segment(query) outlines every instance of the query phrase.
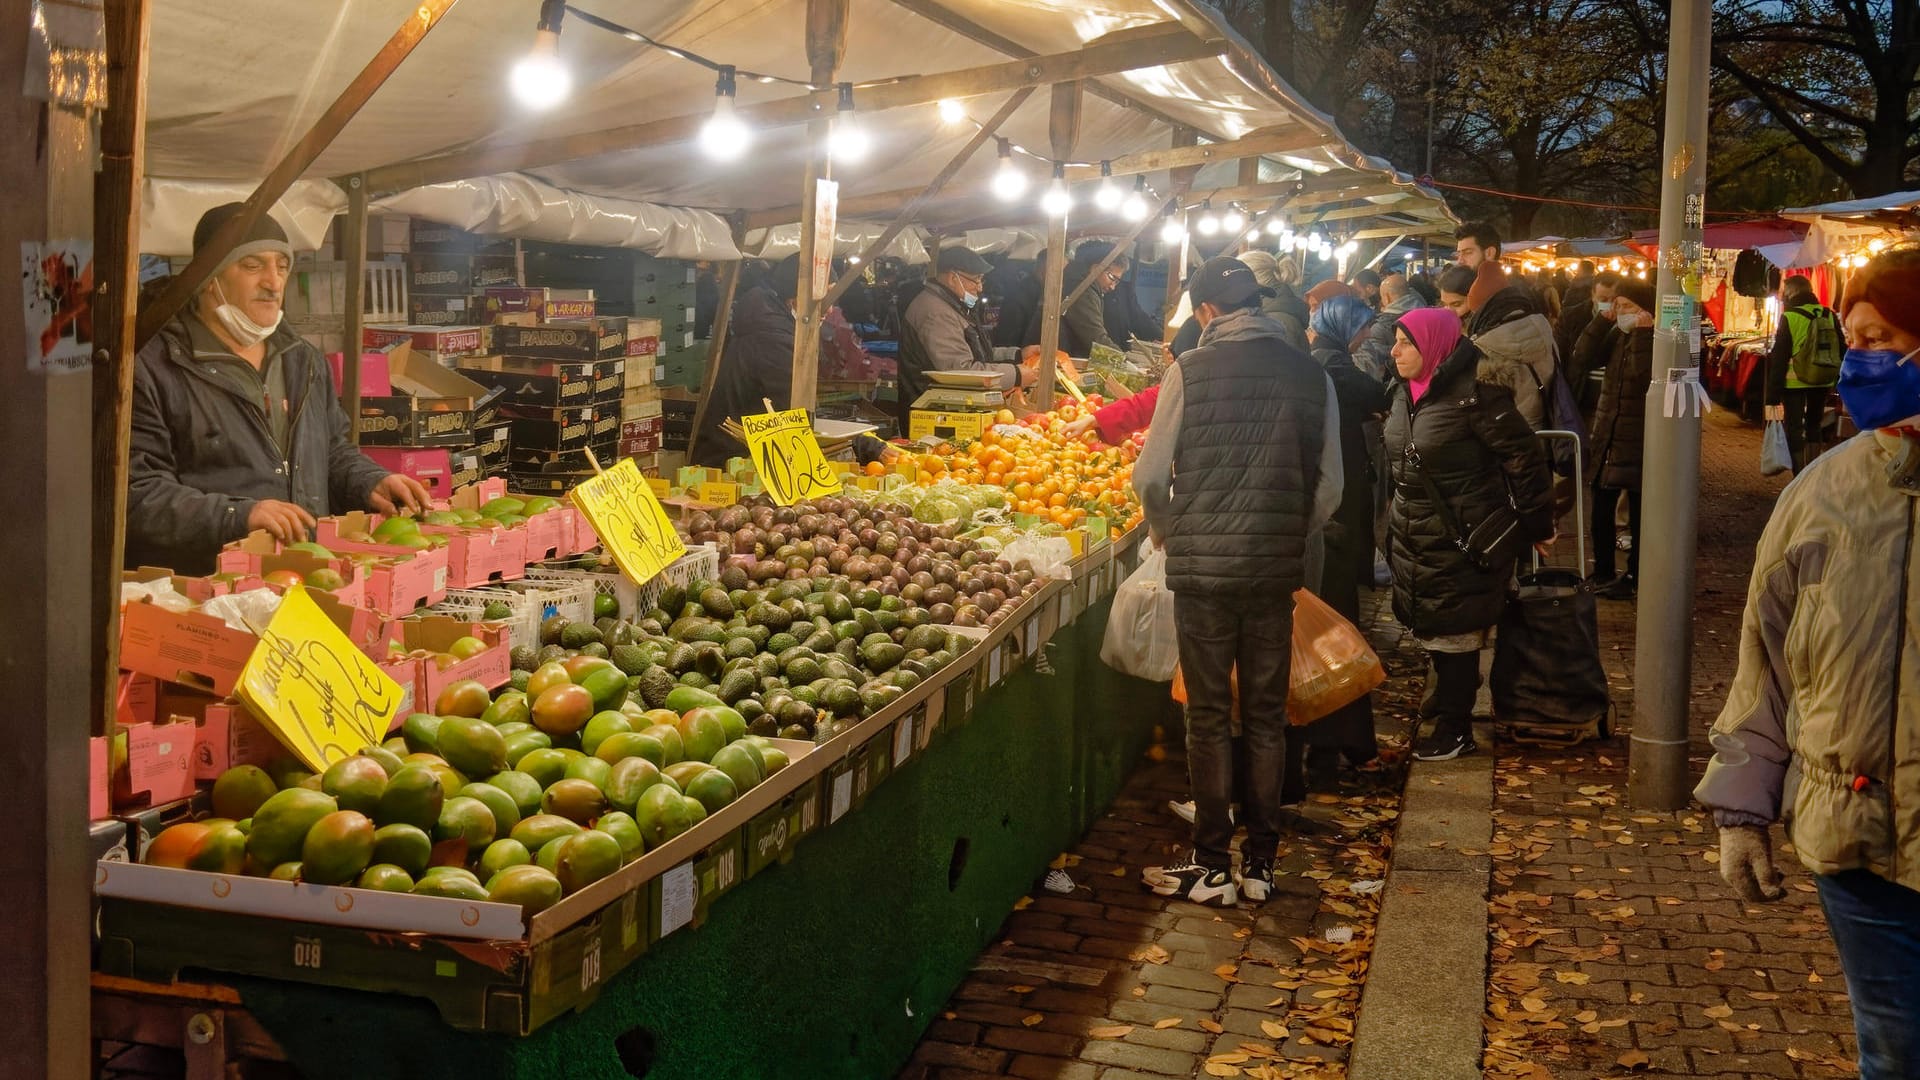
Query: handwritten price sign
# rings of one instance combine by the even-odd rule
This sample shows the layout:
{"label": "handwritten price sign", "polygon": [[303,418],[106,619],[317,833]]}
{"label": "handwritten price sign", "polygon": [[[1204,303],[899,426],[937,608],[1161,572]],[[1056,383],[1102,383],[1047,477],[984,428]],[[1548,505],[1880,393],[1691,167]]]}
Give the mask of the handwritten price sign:
{"label": "handwritten price sign", "polygon": [[824,457],[805,410],[789,411],[742,417],[742,425],[751,458],[765,491],[778,505],[789,506],[804,500],[838,493],[842,490],[841,475]]}
{"label": "handwritten price sign", "polygon": [[624,459],[615,466],[577,486],[569,495],[620,567],[635,583],[647,583],[686,551],[667,514],[645,478],[631,459]]}
{"label": "handwritten price sign", "polygon": [[303,586],[289,589],[242,672],[238,690],[249,707],[308,768],[320,773],[333,764],[381,741],[401,707],[406,692],[357,647],[309,597]]}

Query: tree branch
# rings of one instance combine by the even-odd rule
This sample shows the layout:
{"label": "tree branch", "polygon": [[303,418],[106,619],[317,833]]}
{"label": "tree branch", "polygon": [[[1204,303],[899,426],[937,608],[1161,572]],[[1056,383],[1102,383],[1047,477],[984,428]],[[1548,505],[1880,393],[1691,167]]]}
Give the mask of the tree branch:
{"label": "tree branch", "polygon": [[1773,97],[1767,84],[1728,59],[1716,48],[1713,52],[1714,64],[1733,77],[1749,90],[1760,104],[1803,145],[1835,173],[1851,183],[1859,172],[1859,165],[1838,153],[1799,121],[1796,114]]}

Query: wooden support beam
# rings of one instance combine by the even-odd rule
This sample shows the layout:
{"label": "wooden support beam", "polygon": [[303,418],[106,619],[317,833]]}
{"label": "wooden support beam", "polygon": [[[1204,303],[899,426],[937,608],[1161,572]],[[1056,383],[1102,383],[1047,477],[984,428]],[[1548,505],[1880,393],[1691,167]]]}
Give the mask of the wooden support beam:
{"label": "wooden support beam", "polygon": [[867,246],[861,255],[858,264],[850,267],[821,300],[822,309],[830,308],[863,273],[863,267],[885,252],[888,245],[915,220],[920,211],[1025,102],[1032,96],[1035,89],[1028,87],[1016,91],[986,123],[982,125],[935,177],[905,206],[878,238]]}
{"label": "wooden support beam", "polygon": [[[1060,336],[1060,321],[1064,311],[1062,296],[1066,258],[1066,216],[1062,215],[1050,218],[1048,226],[1048,255],[1043,286],[1043,310],[1037,379],[1035,385],[1035,406],[1044,411],[1052,410],[1056,380],[1056,357]],[[1080,131],[1082,104],[1080,85],[1076,82],[1056,84],[1053,88],[1049,117],[1049,135],[1052,157],[1057,161],[1071,158]]]}
{"label": "wooden support beam", "polygon": [[1265,210],[1254,215],[1252,219],[1247,235],[1251,236],[1264,229],[1269,221],[1282,212],[1288,202],[1288,198],[1284,197],[1274,203]]}
{"label": "wooden support beam", "polygon": [[706,363],[702,378],[702,384],[695,407],[687,453],[689,464],[693,461],[698,448],[698,441],[717,382],[730,330],[731,315],[743,262],[737,260],[722,264],[719,272],[717,309],[710,337]]}
{"label": "wooden support beam", "polygon": [[[93,377],[92,578],[101,587],[118,580],[123,561],[136,344],[141,193],[144,175],[144,143],[151,8],[148,0],[111,0],[106,5],[108,102],[100,126],[101,163],[93,188],[95,263],[93,309],[95,351]],[[92,606],[92,655],[98,658],[89,686],[93,735],[111,733],[117,705],[119,604],[99,601]]]}
{"label": "wooden support beam", "polygon": [[[962,16],[934,0],[893,0],[897,5],[953,32],[1011,57],[1025,59],[1035,57],[1037,53]],[[1180,127],[1183,122],[1131,96],[1090,79],[1082,85],[1085,93],[1146,116],[1155,121],[1173,127]]]}
{"label": "wooden support beam", "polygon": [[1331,209],[1312,215],[1315,221],[1334,221],[1403,215],[1409,212],[1395,209],[1398,201],[1383,204],[1365,203],[1361,205]]}
{"label": "wooden support beam", "polygon": [[213,269],[312,164],[458,0],[420,0],[405,21],[246,200],[245,208],[214,234],[204,251],[197,252],[188,267],[171,282],[139,317],[137,343],[143,345],[181,309],[209,277]]}
{"label": "wooden support beam", "polygon": [[[1173,213],[1178,217],[1181,227],[1180,239],[1167,254],[1167,277],[1163,316],[1168,319],[1178,310],[1180,299],[1185,290],[1192,249],[1188,215],[1183,198],[1175,203]],[[1199,165],[1175,166],[1170,173],[1170,185],[1189,192],[1200,170]],[[1198,145],[1198,132],[1191,128],[1181,127],[1173,132],[1171,148],[1177,150]],[[1172,335],[1166,335],[1167,340],[1171,341]]]}
{"label": "wooden support beam", "polygon": [[367,242],[366,226],[368,195],[363,178],[357,175],[347,180],[348,212],[341,226],[342,256],[344,267],[342,373],[341,397],[343,410],[350,420],[349,438],[356,446],[359,442],[359,420],[362,394],[360,354],[364,351],[362,344],[364,321]]}
{"label": "wooden support beam", "polygon": [[1363,268],[1371,270],[1378,266],[1384,259],[1408,234],[1402,233],[1381,248]]}
{"label": "wooden support beam", "polygon": [[[1112,175],[1118,176],[1157,172],[1183,166],[1199,166],[1273,154],[1294,153],[1319,147],[1332,140],[1324,132],[1296,125],[1285,130],[1251,135],[1229,142],[1198,144],[1186,147],[1147,151],[1112,159],[1109,163]],[[1071,166],[1067,171],[1067,180],[1074,182],[1100,178],[1100,167],[1096,165]]]}
{"label": "wooden support beam", "polygon": [[1151,213],[1130,227],[1124,237],[1116,241],[1112,249],[1088,274],[1074,290],[1062,303],[1062,310],[1069,309],[1093,284],[1095,280],[1120,258],[1125,257],[1132,261],[1132,252],[1139,237],[1146,229],[1159,220],[1161,214],[1177,203],[1185,193],[1177,188]]}
{"label": "wooden support beam", "polygon": [[[1169,25],[1152,33],[1060,53],[929,75],[913,76],[860,90],[858,108],[867,113],[1004,92],[1027,86],[1039,87],[1140,68],[1217,56],[1226,45],[1201,42],[1181,28]],[[367,175],[372,190],[378,194],[459,179],[525,169],[694,139],[712,113],[704,112],[651,120],[595,132],[484,146],[371,170]],[[831,90],[737,108],[740,119],[757,129],[796,124],[833,111],[836,97]]]}
{"label": "wooden support beam", "polygon": [[1349,239],[1358,240],[1380,239],[1390,237],[1425,236],[1452,232],[1456,227],[1453,222],[1435,220],[1429,224],[1421,225],[1400,225],[1388,227],[1361,230],[1351,235]]}
{"label": "wooden support beam", "polygon": [[[802,203],[809,210],[801,218],[798,267],[799,280],[795,303],[796,330],[792,364],[791,398],[785,407],[812,410],[816,407],[820,334],[824,307],[818,300],[813,271],[821,242],[826,244],[829,265],[836,240],[831,229],[824,238],[818,234],[819,216],[814,210],[822,194],[821,183],[831,181],[831,161],[827,149],[832,134],[833,112],[816,108],[809,119]],[[832,85],[844,60],[851,0],[807,0],[806,49],[810,66],[810,81],[817,86]]]}

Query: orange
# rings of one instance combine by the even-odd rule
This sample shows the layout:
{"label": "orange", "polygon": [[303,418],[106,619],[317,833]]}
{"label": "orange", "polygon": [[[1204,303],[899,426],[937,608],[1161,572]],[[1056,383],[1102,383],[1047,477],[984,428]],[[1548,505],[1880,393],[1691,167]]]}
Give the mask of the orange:
{"label": "orange", "polygon": [[884,476],[888,470],[887,466],[883,463],[879,461],[873,461],[868,463],[865,467],[865,474],[874,477]]}

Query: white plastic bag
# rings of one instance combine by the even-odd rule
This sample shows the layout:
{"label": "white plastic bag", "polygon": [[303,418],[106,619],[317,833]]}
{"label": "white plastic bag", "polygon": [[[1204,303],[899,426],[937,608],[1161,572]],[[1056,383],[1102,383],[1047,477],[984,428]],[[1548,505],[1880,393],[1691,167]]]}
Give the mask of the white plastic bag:
{"label": "white plastic bag", "polygon": [[1784,423],[1774,419],[1766,424],[1762,441],[1760,471],[1764,477],[1792,471],[1793,463]]}
{"label": "white plastic bag", "polygon": [[1178,640],[1174,614],[1174,594],[1165,587],[1165,550],[1156,548],[1147,553],[1136,570],[1116,591],[1100,656],[1105,663],[1123,673],[1154,681],[1171,681],[1179,658]]}
{"label": "white plastic bag", "polygon": [[1045,537],[1023,536],[1005,545],[999,558],[1017,567],[1024,561],[1036,577],[1068,580],[1072,578],[1071,561],[1073,557],[1071,545],[1065,537]]}

